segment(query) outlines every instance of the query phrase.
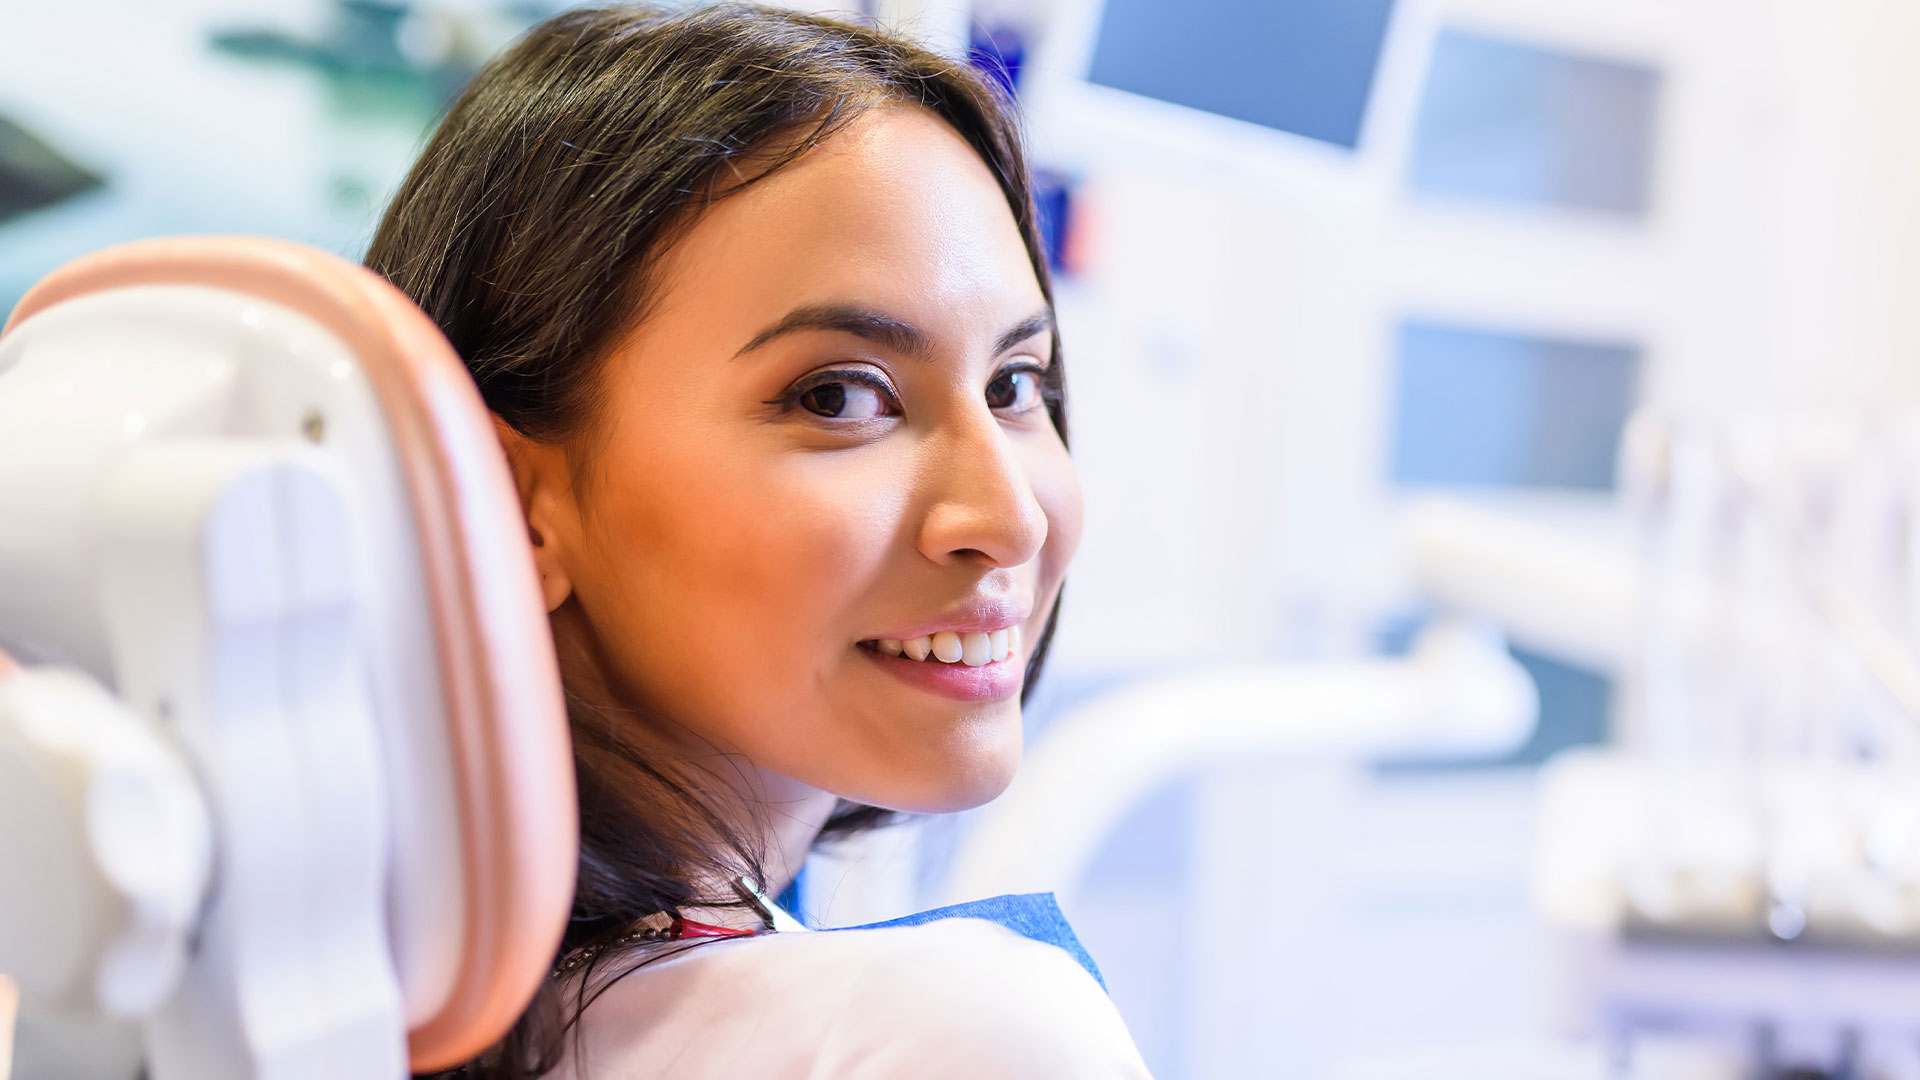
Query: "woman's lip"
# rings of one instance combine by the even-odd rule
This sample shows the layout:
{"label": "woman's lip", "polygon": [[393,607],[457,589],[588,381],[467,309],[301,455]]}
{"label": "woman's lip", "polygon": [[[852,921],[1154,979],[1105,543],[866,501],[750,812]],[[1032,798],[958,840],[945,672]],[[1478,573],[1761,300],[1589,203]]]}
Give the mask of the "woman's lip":
{"label": "woman's lip", "polygon": [[1033,614],[1033,602],[1015,597],[993,599],[976,598],[961,606],[949,608],[929,618],[927,622],[899,630],[873,635],[865,639],[869,641],[892,640],[904,641],[945,631],[960,633],[990,633],[1024,624]]}
{"label": "woman's lip", "polygon": [[1024,675],[1023,656],[1011,653],[1006,659],[975,667],[957,663],[949,664],[934,660],[917,661],[905,656],[893,657],[863,646],[856,646],[857,651],[876,664],[885,672],[915,687],[961,701],[992,701],[1011,697],[1019,691]]}

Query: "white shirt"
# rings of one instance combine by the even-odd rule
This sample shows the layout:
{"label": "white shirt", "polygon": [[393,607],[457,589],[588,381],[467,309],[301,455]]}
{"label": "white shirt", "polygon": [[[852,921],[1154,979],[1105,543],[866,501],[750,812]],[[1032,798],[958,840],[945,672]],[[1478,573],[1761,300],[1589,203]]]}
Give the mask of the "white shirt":
{"label": "white shirt", "polygon": [[622,1080],[752,1078],[811,1080],[955,1080],[985,1077],[1010,1080],[1136,1080],[1150,1076],[1122,1020],[1101,986],[1067,952],[980,918],[947,918],[919,925],[821,932],[790,932],[708,942],[648,964],[619,980],[588,1007],[582,1020],[584,1068],[569,1034],[566,1058],[547,1080]]}

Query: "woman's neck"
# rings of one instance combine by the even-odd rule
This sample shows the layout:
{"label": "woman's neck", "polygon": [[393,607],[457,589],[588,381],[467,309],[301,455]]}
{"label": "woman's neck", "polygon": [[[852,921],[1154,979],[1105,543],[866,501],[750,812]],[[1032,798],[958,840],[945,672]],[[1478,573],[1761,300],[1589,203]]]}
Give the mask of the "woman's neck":
{"label": "woman's neck", "polygon": [[[756,843],[766,880],[760,883],[769,900],[783,892],[799,872],[818,835],[839,800],[833,793],[754,766],[742,753],[728,753],[689,732],[666,723],[657,732],[685,762],[721,782],[708,790],[733,805],[714,808],[746,832],[742,839]],[[617,687],[577,600],[571,599],[552,614],[555,645],[570,689],[588,701],[616,704],[635,717],[645,714]],[[725,926],[759,926],[758,917],[750,910],[690,906],[684,910],[689,918]],[[737,894],[731,881],[691,882],[697,896],[732,897]]]}
{"label": "woman's neck", "polygon": [[[760,838],[764,872],[763,895],[770,900],[784,892],[803,866],[817,836],[837,804],[837,797],[830,792],[748,765],[740,770],[721,770],[735,780],[736,793],[747,811],[742,820],[753,820],[762,831]],[[757,914],[750,909],[689,907],[682,912],[689,918],[722,926],[758,929],[763,924]],[[712,883],[696,889],[702,895],[732,895],[731,883]]]}
{"label": "woman's neck", "polygon": [[769,878],[766,886],[771,897],[785,891],[803,865],[816,839],[838,802],[837,796],[813,786],[765,772],[767,797],[764,803],[769,829],[767,840],[768,861],[765,868]]}

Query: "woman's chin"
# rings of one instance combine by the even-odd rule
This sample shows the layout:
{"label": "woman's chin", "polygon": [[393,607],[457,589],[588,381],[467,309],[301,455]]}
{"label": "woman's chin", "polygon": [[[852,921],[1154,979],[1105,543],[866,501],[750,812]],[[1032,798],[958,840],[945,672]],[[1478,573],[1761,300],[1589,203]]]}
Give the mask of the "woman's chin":
{"label": "woman's chin", "polygon": [[1000,754],[966,763],[962,766],[945,772],[910,791],[901,791],[889,804],[891,808],[908,812],[929,814],[961,812],[986,804],[1004,792],[1012,784],[1019,762],[1019,747],[1015,745],[1011,754]]}

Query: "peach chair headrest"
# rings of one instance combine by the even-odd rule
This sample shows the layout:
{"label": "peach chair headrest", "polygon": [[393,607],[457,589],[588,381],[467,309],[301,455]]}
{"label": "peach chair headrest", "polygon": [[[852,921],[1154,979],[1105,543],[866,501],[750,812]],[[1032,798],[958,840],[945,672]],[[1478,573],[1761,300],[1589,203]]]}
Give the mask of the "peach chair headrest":
{"label": "peach chair headrest", "polygon": [[402,474],[435,634],[439,694],[452,757],[464,875],[465,927],[451,988],[433,1015],[415,1020],[409,1033],[409,1057],[416,1072],[445,1068],[469,1059],[504,1035],[547,975],[569,916],[577,855],[577,809],[563,695],[519,502],[491,419],[465,366],[430,319],[389,282],[363,267],[301,245],[260,238],[198,237],[141,241],[106,250],[67,265],[39,283],[16,307],[1,335],[53,307],[83,296],[145,285],[197,285],[244,294],[301,314],[344,343],[374,389]]}

